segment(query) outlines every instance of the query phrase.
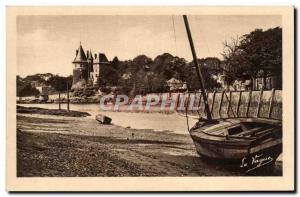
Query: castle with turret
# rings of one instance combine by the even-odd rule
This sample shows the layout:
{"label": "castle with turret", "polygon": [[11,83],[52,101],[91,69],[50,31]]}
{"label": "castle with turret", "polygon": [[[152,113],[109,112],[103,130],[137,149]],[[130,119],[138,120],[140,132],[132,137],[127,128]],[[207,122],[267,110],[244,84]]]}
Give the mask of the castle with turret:
{"label": "castle with turret", "polygon": [[80,47],[76,50],[76,54],[74,59],[72,63],[74,64],[73,73],[73,82],[72,89],[83,88],[81,87],[92,86],[96,86],[99,82],[101,66],[105,65],[109,65],[110,63],[104,53],[96,53],[93,55],[91,50],[87,50],[86,53],[85,53],[81,44],[80,42]]}

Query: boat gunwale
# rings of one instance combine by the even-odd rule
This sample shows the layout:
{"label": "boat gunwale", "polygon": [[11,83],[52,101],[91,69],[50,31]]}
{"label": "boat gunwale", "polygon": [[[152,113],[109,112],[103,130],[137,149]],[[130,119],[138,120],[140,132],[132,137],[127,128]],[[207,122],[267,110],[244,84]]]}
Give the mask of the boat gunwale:
{"label": "boat gunwale", "polygon": [[[228,138],[239,139],[255,140],[257,139],[256,137],[252,137],[240,136],[233,136],[225,135],[211,134],[203,131],[199,131],[207,135],[208,135],[216,137],[221,137],[225,139],[223,140],[228,140]],[[194,135],[192,134],[191,134],[192,136]],[[198,135],[197,137],[199,137]]]}
{"label": "boat gunwale", "polygon": [[[281,122],[283,121],[271,119],[265,118],[254,118],[252,117],[244,118],[238,117],[240,118],[227,118],[213,119],[216,120],[220,120],[225,122],[229,122],[231,121],[226,121],[231,119],[234,120],[245,120],[236,123],[232,123],[232,125],[227,126],[225,125],[220,127],[219,129],[223,129],[238,125],[239,124],[242,122],[255,122],[255,120],[260,123],[266,123],[272,125],[276,125],[277,123],[281,125]],[[201,132],[207,135],[216,137],[220,137],[225,138],[225,140],[230,138],[237,139],[244,139],[256,141],[257,137],[236,136],[228,135],[221,135],[209,133],[207,131],[203,131],[208,128],[204,128],[206,129],[196,128],[201,130],[198,131]],[[192,133],[192,129],[194,132],[196,129],[191,128],[190,130],[190,134],[193,135]],[[211,125],[205,125],[208,127]],[[217,123],[215,124],[219,124],[221,123]],[[212,125],[214,125],[213,123]],[[277,122],[274,122],[275,121]]]}
{"label": "boat gunwale", "polygon": [[236,141],[232,141],[226,140],[228,141],[222,140],[223,141],[218,140],[208,139],[198,139],[200,138],[196,136],[193,138],[192,136],[192,139],[196,142],[200,144],[212,144],[216,145],[216,143],[222,146],[223,147],[239,147],[239,148],[243,147],[247,147],[248,150],[249,146],[253,143],[253,140],[244,140]]}

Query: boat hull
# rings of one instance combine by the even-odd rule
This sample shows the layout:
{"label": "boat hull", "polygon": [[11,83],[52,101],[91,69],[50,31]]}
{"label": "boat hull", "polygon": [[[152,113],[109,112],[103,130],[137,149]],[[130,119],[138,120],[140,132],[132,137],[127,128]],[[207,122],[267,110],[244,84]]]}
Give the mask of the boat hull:
{"label": "boat hull", "polygon": [[276,160],[282,151],[282,138],[281,136],[282,130],[280,126],[275,126],[274,129],[262,137],[258,138],[252,137],[242,137],[215,135],[210,133],[204,132],[213,127],[212,133],[216,133],[218,129],[226,129],[226,127],[216,127],[216,125],[211,126],[206,126],[198,128],[192,128],[190,132],[192,138],[197,152],[201,157],[207,161],[222,164],[228,165],[234,167],[247,173],[254,173],[263,169],[269,168],[273,168]]}
{"label": "boat hull", "polygon": [[195,146],[198,154],[206,161],[229,166],[247,173],[251,173],[258,170],[260,168],[265,168],[274,167],[275,162],[282,151],[282,144],[278,143],[267,148],[261,149],[250,153],[247,149],[223,148],[218,146],[214,146],[206,144],[200,143],[194,141]]}

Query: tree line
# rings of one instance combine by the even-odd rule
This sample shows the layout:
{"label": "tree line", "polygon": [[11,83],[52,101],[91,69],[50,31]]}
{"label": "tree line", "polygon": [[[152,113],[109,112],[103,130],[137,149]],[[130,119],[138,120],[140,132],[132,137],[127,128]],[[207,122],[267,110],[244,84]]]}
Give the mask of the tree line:
{"label": "tree line", "polygon": [[[167,81],[173,78],[187,83],[187,89],[192,90],[199,89],[199,84],[195,74],[195,68],[192,62],[188,62],[183,58],[172,55],[167,53],[160,55],[153,59],[144,55],[140,55],[131,60],[123,61],[113,60],[110,65],[101,66],[99,85],[101,89],[105,91],[105,88],[113,86],[118,86],[120,92],[131,95],[169,91]],[[211,89],[219,86],[219,85],[209,72],[213,66],[213,68],[219,68],[221,61],[215,57],[209,57],[211,58],[200,59],[198,60],[202,68],[207,89]]]}
{"label": "tree line", "polygon": [[28,96],[35,96],[40,94],[41,92],[35,87],[40,86],[48,86],[52,88],[54,92],[58,92],[61,91],[63,92],[67,90],[67,86],[68,84],[70,88],[71,87],[73,78],[72,75],[65,77],[57,75],[54,75],[50,73],[46,73],[44,74],[40,74],[30,75],[23,78],[18,75],[16,78],[17,90],[17,96],[21,97]]}
{"label": "tree line", "polygon": [[[222,53],[223,61],[215,57],[210,57],[198,60],[204,79],[206,89],[213,89],[220,88],[220,84],[217,80],[217,75],[223,75],[224,83],[230,85],[236,80],[242,80],[240,81],[251,80],[252,82],[257,78],[263,78],[265,87],[267,77],[276,76],[276,87],[281,89],[282,85],[282,30],[279,26],[268,30],[257,29],[249,33],[231,40],[223,43],[224,48]],[[167,52],[152,59],[144,55],[139,55],[132,60],[120,61],[116,58],[112,61],[110,65],[102,66],[101,71],[99,85],[103,90],[110,86],[121,86],[120,91],[129,94],[136,94],[158,92],[167,92],[169,89],[166,83],[169,79],[174,78],[186,82],[188,91],[199,90],[199,85],[195,69],[194,62],[189,62],[182,58],[172,55]]]}
{"label": "tree line", "polygon": [[[265,30],[257,29],[249,33],[231,40],[223,43],[224,48],[222,54],[223,60],[213,57],[209,57],[198,60],[205,83],[206,89],[213,89],[220,88],[221,84],[217,80],[218,75],[224,75],[224,82],[230,85],[236,80],[254,80],[259,77],[264,78],[264,84],[267,77],[272,76],[276,76],[277,88],[282,88],[282,28],[278,27]],[[194,62],[189,62],[183,58],[168,53],[164,53],[152,59],[145,55],[139,55],[131,60],[120,61],[116,56],[108,65],[101,65],[100,72],[100,77],[96,88],[100,88],[101,92],[109,93],[115,86],[115,91],[129,95],[163,92],[169,91],[167,81],[173,78],[186,83],[187,91],[195,91],[199,89],[199,84],[196,73]],[[36,95],[40,93],[31,84],[32,81],[37,81],[42,84],[49,85],[57,91],[65,91],[68,83],[70,87],[72,83],[72,76],[64,77],[48,73],[28,76],[24,78],[17,76],[17,96],[23,96]],[[46,80],[44,75],[48,75]]]}

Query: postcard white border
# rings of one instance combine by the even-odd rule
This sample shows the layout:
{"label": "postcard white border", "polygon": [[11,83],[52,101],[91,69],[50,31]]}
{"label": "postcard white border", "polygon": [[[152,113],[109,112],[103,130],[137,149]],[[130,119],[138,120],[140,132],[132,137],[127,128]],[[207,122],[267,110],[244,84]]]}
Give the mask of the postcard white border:
{"label": "postcard white border", "polygon": [[[150,7],[74,7],[58,6],[56,7],[7,7],[7,35],[7,122],[7,166],[6,187],[8,191],[289,191],[294,190],[294,81],[294,7],[263,7],[259,6],[249,7],[245,6],[241,7],[174,7],[170,6]],[[283,147],[283,176],[277,177],[80,177],[68,178],[64,177],[60,178],[16,178],[16,77],[16,16],[19,15],[183,15],[181,14],[194,15],[282,15],[283,39]]]}

